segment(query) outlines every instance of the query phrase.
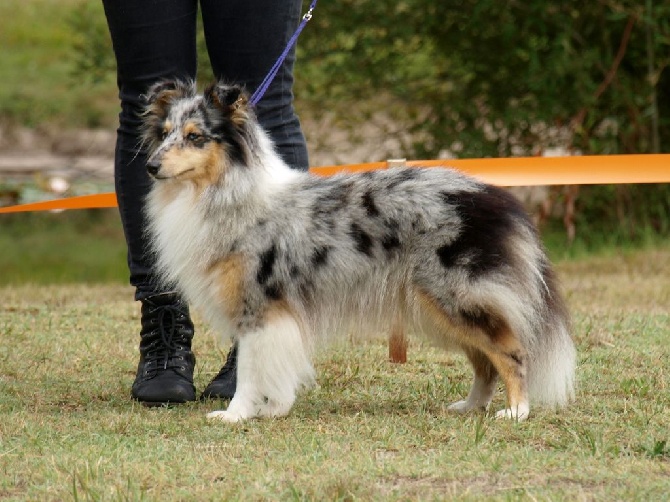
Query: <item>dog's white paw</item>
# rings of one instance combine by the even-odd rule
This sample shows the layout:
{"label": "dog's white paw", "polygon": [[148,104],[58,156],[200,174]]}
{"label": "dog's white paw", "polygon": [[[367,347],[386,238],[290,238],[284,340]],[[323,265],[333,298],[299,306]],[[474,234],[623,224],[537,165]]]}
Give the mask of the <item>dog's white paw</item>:
{"label": "dog's white paw", "polygon": [[529,415],[529,406],[526,404],[522,404],[515,407],[501,410],[496,413],[496,418],[501,419],[510,419],[518,421],[523,421],[527,419]]}
{"label": "dog's white paw", "polygon": [[217,410],[207,414],[207,419],[211,421],[219,421],[231,423],[236,423],[241,421],[245,419],[241,414],[232,412],[228,410]]}
{"label": "dog's white paw", "polygon": [[473,409],[466,400],[460,400],[449,405],[447,409],[448,411],[457,413],[464,414],[472,410]]}
{"label": "dog's white paw", "polygon": [[478,402],[473,403],[467,400],[461,400],[454,403],[448,406],[447,410],[451,412],[462,414],[468,413],[472,411],[485,412],[488,405],[484,404],[476,403]]}

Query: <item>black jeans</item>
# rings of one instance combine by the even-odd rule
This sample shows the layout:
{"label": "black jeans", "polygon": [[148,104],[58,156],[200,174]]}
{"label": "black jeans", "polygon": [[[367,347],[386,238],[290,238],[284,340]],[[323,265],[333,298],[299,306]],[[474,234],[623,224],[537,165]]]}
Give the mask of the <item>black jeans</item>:
{"label": "black jeans", "polygon": [[[139,148],[140,113],[144,104],[142,96],[150,86],[158,80],[171,78],[196,79],[196,36],[197,0],[102,0],[117,62],[117,77],[121,107],[115,155],[115,185],[121,218],[128,247],[128,261],[131,283],[136,289],[136,299],[140,300],[162,291],[154,278],[152,259],[147,251],[143,205],[151,183],[145,168],[146,156]],[[206,43],[213,71],[217,78],[245,85],[250,93],[257,88],[284,48],[300,21],[301,0],[200,0]],[[293,65],[296,53],[293,49],[256,109],[259,121],[273,139],[281,156],[293,168],[306,170],[308,166],[307,150],[299,121],[293,109]]]}

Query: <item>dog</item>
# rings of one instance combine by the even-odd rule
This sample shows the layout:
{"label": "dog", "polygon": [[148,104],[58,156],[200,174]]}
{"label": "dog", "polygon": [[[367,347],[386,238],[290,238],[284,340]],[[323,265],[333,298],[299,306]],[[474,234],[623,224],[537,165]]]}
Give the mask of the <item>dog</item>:
{"label": "dog", "polygon": [[161,281],[179,291],[221,335],[238,343],[237,391],[226,409],[209,413],[207,418],[234,423],[255,417],[278,417],[288,414],[300,389],[315,384],[312,356],[316,348],[335,336],[357,331],[388,333],[398,328],[423,335],[442,348],[463,350],[474,370],[474,381],[467,397],[450,405],[449,410],[462,413],[488,409],[500,377],[506,388],[507,406],[495,416],[523,421],[530,413],[530,400],[557,408],[574,399],[575,348],[570,334],[568,313],[535,228],[518,201],[504,189],[491,186],[447,168],[400,168],[324,177],[291,169],[280,159],[271,140],[259,124],[243,87],[216,82],[199,94],[195,82],[167,81],[153,85],[146,95],[143,140],[152,186],[146,202],[148,233]]}

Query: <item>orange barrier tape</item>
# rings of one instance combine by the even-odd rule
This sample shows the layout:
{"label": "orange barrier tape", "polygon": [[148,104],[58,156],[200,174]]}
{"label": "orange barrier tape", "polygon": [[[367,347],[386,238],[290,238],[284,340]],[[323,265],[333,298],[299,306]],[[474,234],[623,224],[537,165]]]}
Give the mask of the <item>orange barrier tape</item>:
{"label": "orange barrier tape", "polygon": [[[645,154],[637,155],[583,156],[559,157],[529,157],[408,161],[406,165],[416,167],[452,167],[488,183],[504,186],[607,184],[670,183],[670,154]],[[30,211],[117,207],[117,201],[114,193],[104,193],[0,208],[0,213],[8,213]],[[363,172],[389,167],[387,162],[369,163],[311,168],[311,172],[318,175],[328,176],[343,172]]]}
{"label": "orange barrier tape", "polygon": [[103,208],[108,208],[117,207],[117,202],[116,193],[104,193],[66,198],[6,207],[0,207],[0,213],[9,213],[53,210],[76,209]]}
{"label": "orange barrier tape", "polygon": [[[528,186],[551,185],[660,183],[670,182],[670,154],[642,154],[634,155],[583,156],[557,157],[527,157],[406,161],[407,166],[420,167],[452,167],[488,183],[504,186]],[[313,168],[312,173],[329,176],[341,172],[362,172],[387,167],[386,161],[367,164]]]}

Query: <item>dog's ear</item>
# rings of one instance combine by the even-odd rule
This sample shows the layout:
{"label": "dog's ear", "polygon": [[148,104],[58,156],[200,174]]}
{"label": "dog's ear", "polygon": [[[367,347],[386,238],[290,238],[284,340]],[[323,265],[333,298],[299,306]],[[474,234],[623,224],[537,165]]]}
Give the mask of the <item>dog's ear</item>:
{"label": "dog's ear", "polygon": [[248,109],[248,103],[249,97],[245,90],[240,85],[230,85],[219,82],[211,85],[206,88],[204,92],[205,99],[211,103],[225,115],[230,116],[234,119],[245,116]]}
{"label": "dog's ear", "polygon": [[147,107],[155,112],[159,111],[163,111],[173,102],[178,99],[186,97],[190,97],[195,95],[195,84],[192,82],[187,82],[179,80],[163,80],[152,85],[144,96],[147,103]]}
{"label": "dog's ear", "polygon": [[163,80],[151,86],[143,97],[145,101],[145,107],[141,115],[142,121],[142,133],[143,143],[149,152],[155,150],[161,142],[161,136],[164,126],[164,122],[168,115],[171,105],[177,100],[181,98],[194,96],[196,92],[196,88],[195,83],[191,81],[169,80]]}

